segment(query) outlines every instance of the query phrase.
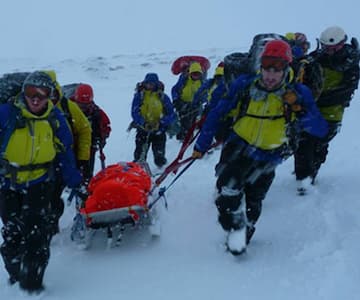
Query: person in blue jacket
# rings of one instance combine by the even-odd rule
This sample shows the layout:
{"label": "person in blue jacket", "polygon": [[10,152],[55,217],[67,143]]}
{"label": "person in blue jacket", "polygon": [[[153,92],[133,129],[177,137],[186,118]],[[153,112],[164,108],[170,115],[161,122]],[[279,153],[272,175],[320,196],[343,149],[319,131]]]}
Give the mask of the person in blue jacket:
{"label": "person in blue jacket", "polygon": [[7,103],[0,106],[0,214],[3,225],[2,232],[3,242],[0,249],[6,270],[9,274],[9,283],[14,284],[19,281],[20,288],[31,293],[40,293],[43,289],[43,278],[50,255],[50,243],[53,231],[54,221],[50,207],[55,187],[55,179],[53,175],[56,167],[60,167],[62,177],[69,188],[79,188],[82,179],[76,164],[72,147],[73,141],[71,132],[62,113],[53,105],[50,99],[54,87],[51,78],[42,72],[33,72],[28,75],[23,84],[22,91],[15,99],[13,103]]}
{"label": "person in blue jacket", "polygon": [[206,110],[202,112],[206,113],[208,109],[207,107],[210,106],[210,103],[212,99],[212,95],[218,86],[223,85],[224,83],[224,67],[223,62],[220,62],[216,68],[213,77],[204,81],[200,87],[196,92],[193,99],[192,103],[193,109],[204,110]]}
{"label": "person in blue jacket", "polygon": [[233,82],[225,98],[221,99],[216,107],[210,111],[194,147],[193,158],[200,158],[208,151],[222,118],[232,110],[237,110],[237,115],[234,119],[231,133],[224,145],[216,171],[218,178],[216,184],[219,194],[215,201],[218,211],[218,221],[227,233],[227,248],[233,255],[238,255],[244,252],[255,230],[255,225],[260,216],[262,204],[275,176],[275,167],[292,154],[291,142],[294,138],[294,131],[302,130],[319,137],[325,136],[327,132],[327,124],[320,114],[316,106],[310,90],[306,86],[299,83],[292,83],[289,74],[292,58],[291,49],[288,43],[280,40],[274,40],[267,43],[261,56],[261,69],[259,75],[242,75]]}
{"label": "person in blue jacket", "polygon": [[151,144],[155,163],[158,167],[161,167],[167,163],[165,155],[166,139],[166,132],[169,127],[175,120],[176,116],[170,99],[164,92],[164,85],[159,79],[157,73],[148,73],[143,81],[137,84],[136,91],[132,103],[131,115],[133,119],[133,123],[137,130],[135,143],[136,143],[134,154],[134,161],[146,161],[147,155],[150,146]]}
{"label": "person in blue jacket", "polygon": [[179,78],[176,84],[172,88],[171,92],[173,104],[176,111],[178,115],[180,123],[180,130],[176,137],[178,140],[183,141],[187,134],[187,133],[195,121],[196,118],[199,114],[199,107],[194,108],[193,102],[195,94],[199,89],[206,77],[199,62],[192,62],[189,67],[188,73],[182,73]]}

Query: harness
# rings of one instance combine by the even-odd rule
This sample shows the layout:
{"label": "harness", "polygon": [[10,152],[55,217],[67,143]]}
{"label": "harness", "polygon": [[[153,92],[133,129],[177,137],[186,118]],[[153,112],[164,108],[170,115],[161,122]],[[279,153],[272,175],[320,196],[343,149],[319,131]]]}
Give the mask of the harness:
{"label": "harness", "polygon": [[282,152],[284,156],[291,156],[294,151],[296,150],[298,143],[296,136],[296,130],[294,124],[292,120],[292,111],[289,105],[283,104],[283,108],[284,113],[280,115],[268,116],[260,116],[251,114],[247,112],[251,98],[250,93],[250,83],[244,89],[237,93],[236,97],[238,102],[240,101],[239,113],[235,118],[233,124],[234,124],[240,119],[246,116],[253,118],[265,120],[277,120],[283,118],[285,119],[286,132],[285,133],[288,139],[287,143],[280,147],[280,151]]}

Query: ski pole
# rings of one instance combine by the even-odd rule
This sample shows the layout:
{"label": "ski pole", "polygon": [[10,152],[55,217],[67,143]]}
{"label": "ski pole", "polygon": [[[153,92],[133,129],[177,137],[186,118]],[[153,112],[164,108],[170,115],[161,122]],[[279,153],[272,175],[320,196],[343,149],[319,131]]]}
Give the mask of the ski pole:
{"label": "ski pole", "polygon": [[99,156],[101,164],[101,167],[103,171],[105,168],[105,159],[106,159],[105,155],[103,151],[103,147],[101,145],[99,148]]}

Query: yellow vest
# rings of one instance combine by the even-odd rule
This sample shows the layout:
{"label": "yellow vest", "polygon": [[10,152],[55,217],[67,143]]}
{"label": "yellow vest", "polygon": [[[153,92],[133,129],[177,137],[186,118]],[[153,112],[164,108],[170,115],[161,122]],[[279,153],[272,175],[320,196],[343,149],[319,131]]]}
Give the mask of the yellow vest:
{"label": "yellow vest", "polygon": [[187,80],[185,85],[181,93],[181,100],[185,102],[189,102],[189,103],[193,101],[193,98],[195,94],[200,87],[202,83],[200,80],[193,80],[189,77]]}
{"label": "yellow vest", "polygon": [[284,115],[284,106],[281,97],[273,93],[269,93],[265,99],[256,100],[250,99],[248,107],[245,115],[235,122],[233,128],[234,132],[251,145],[264,150],[270,150],[278,148],[285,143],[288,139],[286,135],[286,121]]}
{"label": "yellow vest", "polygon": [[[49,100],[48,110],[41,116],[37,116],[32,114],[24,108],[21,108],[21,113],[24,119],[24,128],[16,128],[10,138],[5,152],[3,157],[10,162],[9,163],[20,166],[27,166],[52,162],[56,155],[56,143],[54,136],[53,130],[47,119],[52,109],[52,104]],[[21,184],[37,179],[44,175],[47,171],[47,169],[43,168],[41,169],[37,169],[17,172],[16,183]],[[10,174],[6,176],[10,178]]]}
{"label": "yellow vest", "polygon": [[[324,73],[324,83],[323,92],[327,93],[328,92],[332,93],[331,92],[331,90],[336,89],[341,83],[343,79],[343,73],[338,71],[326,68],[323,69]],[[321,113],[325,120],[329,121],[338,122],[342,120],[344,112],[344,107],[341,105],[334,105],[330,106],[327,106],[319,107],[319,109]]]}
{"label": "yellow vest", "polygon": [[146,91],[144,91],[143,101],[141,106],[140,109],[141,114],[145,121],[145,123],[156,125],[158,125],[161,118],[162,118],[163,114],[163,105],[158,92]]}

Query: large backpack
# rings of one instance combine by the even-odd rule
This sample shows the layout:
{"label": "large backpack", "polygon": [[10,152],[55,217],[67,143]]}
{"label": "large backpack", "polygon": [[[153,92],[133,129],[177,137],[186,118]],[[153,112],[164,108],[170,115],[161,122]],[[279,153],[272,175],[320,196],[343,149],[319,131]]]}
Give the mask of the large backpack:
{"label": "large backpack", "polygon": [[61,86],[61,89],[63,94],[65,98],[70,99],[74,99],[74,96],[76,89],[81,83],[72,83],[70,84],[69,84]]}
{"label": "large backpack", "polygon": [[16,73],[11,73],[5,74],[1,77],[0,78],[0,103],[2,104],[8,102],[11,98],[15,96],[19,93],[21,92],[22,86],[25,79],[30,73],[31,72],[14,72]]}
{"label": "large backpack", "polygon": [[263,33],[261,34],[257,34],[253,39],[252,44],[248,52],[236,52],[225,56],[224,61],[224,77],[226,85],[229,86],[231,82],[242,74],[255,74],[260,68],[260,57],[266,43],[271,40],[282,40],[286,41],[285,37],[281,35],[273,33]]}

